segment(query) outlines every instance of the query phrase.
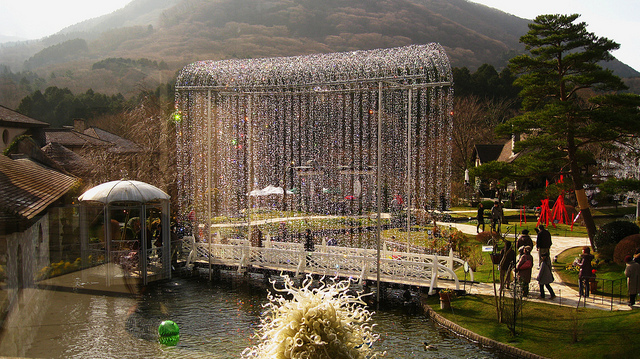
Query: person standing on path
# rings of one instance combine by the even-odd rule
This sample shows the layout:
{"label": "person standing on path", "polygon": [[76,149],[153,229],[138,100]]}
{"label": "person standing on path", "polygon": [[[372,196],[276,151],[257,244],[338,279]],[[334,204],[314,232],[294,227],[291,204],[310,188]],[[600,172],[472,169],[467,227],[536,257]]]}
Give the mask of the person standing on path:
{"label": "person standing on path", "polygon": [[519,281],[522,287],[522,293],[524,297],[528,296],[529,292],[529,284],[531,280],[532,271],[533,263],[533,257],[530,255],[532,248],[528,246],[524,246],[524,252],[516,266],[516,270]]}
{"label": "person standing on path", "polygon": [[491,218],[492,222],[491,223],[492,231],[494,231],[500,233],[501,231],[501,224],[503,215],[502,211],[502,207],[500,205],[498,201],[496,201],[493,206],[491,210]]}
{"label": "person standing on path", "polygon": [[537,279],[539,283],[540,293],[540,298],[545,299],[545,286],[550,293],[550,299],[554,299],[556,296],[553,289],[550,285],[554,280],[552,272],[552,267],[550,257],[546,255],[542,257],[542,261],[540,264],[540,268]]}
{"label": "person standing on path", "polygon": [[590,247],[584,246],[578,264],[580,268],[579,273],[579,291],[580,295],[586,298],[589,297],[590,287],[590,278],[593,277],[593,270],[591,262],[594,258],[594,256],[590,254]]}
{"label": "person standing on path", "polygon": [[627,283],[629,299],[628,305],[631,307],[635,304],[636,298],[640,284],[640,264],[634,261],[632,256],[628,255],[625,258],[626,267],[625,270],[625,275],[627,278]]}
{"label": "person standing on path", "polygon": [[545,229],[544,225],[540,224],[539,229],[537,234],[536,247],[538,251],[539,257],[539,265],[542,261],[542,256],[546,255],[549,256],[550,254],[550,249],[552,242],[551,236],[549,231]]}
{"label": "person standing on path", "polygon": [[482,226],[482,232],[486,231],[485,230],[484,213],[484,207],[482,203],[479,203],[478,207],[477,216],[477,233],[480,233],[479,229],[480,227],[481,224]]}
{"label": "person standing on path", "polygon": [[529,230],[527,229],[523,229],[521,235],[518,239],[516,243],[516,247],[517,251],[521,253],[522,248],[526,246],[530,246],[532,248],[534,247],[532,239],[529,234]]}
{"label": "person standing on path", "polygon": [[313,234],[309,228],[307,228],[305,234],[305,241],[304,245],[305,251],[309,252],[313,252],[315,249]]}

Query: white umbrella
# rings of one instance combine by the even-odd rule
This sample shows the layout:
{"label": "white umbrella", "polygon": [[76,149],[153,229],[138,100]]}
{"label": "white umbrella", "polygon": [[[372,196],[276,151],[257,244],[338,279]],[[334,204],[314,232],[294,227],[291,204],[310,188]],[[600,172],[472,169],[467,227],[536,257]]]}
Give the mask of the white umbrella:
{"label": "white umbrella", "polygon": [[88,190],[79,197],[79,201],[91,201],[100,202],[105,204],[115,202],[134,202],[145,203],[160,200],[169,200],[170,196],[158,188],[152,185],[143,182],[130,180],[120,180],[118,181],[113,181],[101,184]]}
{"label": "white umbrella", "polygon": [[250,196],[266,196],[274,194],[279,195],[285,194],[284,193],[284,191],[282,187],[276,187],[272,185],[268,185],[268,186],[264,188],[261,190],[254,190],[249,193]]}

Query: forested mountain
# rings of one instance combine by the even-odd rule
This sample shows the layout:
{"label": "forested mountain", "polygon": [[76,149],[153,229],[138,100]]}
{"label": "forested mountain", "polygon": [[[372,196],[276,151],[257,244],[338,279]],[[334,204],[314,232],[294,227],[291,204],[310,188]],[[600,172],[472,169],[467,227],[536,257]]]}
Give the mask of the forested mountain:
{"label": "forested mountain", "polygon": [[[183,66],[196,60],[296,55],[323,52],[346,51],[438,42],[444,46],[453,66],[475,69],[486,62],[501,69],[513,55],[524,50],[517,40],[526,33],[528,21],[485,6],[461,0],[136,0],[124,8],[113,13],[72,26],[51,37],[38,41],[0,45],[0,103],[13,108],[30,91],[54,86],[71,89],[75,93],[82,93],[90,88],[99,93],[131,95],[142,87],[155,88],[158,84],[171,81]],[[620,62],[611,66],[622,77],[636,77],[640,74]],[[119,59],[116,66],[94,66],[108,59]],[[163,66],[147,66],[150,61]]]}

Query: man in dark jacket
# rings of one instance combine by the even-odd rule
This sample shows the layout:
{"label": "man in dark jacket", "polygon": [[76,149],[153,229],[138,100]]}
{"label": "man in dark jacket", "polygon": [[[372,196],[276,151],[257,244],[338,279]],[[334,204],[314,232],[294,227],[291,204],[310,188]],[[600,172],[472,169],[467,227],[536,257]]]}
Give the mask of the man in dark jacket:
{"label": "man in dark jacket", "polygon": [[538,231],[536,243],[536,247],[538,251],[539,257],[539,263],[540,263],[544,255],[550,255],[550,248],[552,244],[551,236],[549,231],[545,229],[544,225],[541,224]]}
{"label": "man in dark jacket", "polygon": [[515,269],[515,265],[516,255],[513,249],[510,241],[505,241],[505,246],[501,252],[501,260],[499,265],[500,281],[500,291],[502,291],[504,286],[509,289],[512,276],[511,273]]}
{"label": "man in dark jacket", "polygon": [[478,207],[477,216],[477,233],[480,233],[479,229],[481,225],[483,233],[485,231],[484,214],[484,208],[482,203],[479,203]]}
{"label": "man in dark jacket", "polygon": [[491,223],[492,231],[495,231],[499,233],[501,232],[501,225],[503,217],[503,213],[501,205],[498,201],[496,201],[493,206],[491,210]]}
{"label": "man in dark jacket", "polygon": [[529,246],[533,248],[533,242],[529,234],[529,230],[525,228],[522,232],[521,236],[517,239],[516,249],[521,253],[523,247],[525,246]]}

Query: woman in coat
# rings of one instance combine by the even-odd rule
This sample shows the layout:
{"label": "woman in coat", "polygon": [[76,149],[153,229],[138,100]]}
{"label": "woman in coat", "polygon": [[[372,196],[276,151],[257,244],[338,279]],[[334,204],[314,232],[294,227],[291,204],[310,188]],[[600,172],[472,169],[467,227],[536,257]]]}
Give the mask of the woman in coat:
{"label": "woman in coat", "polygon": [[590,252],[590,247],[586,246],[582,249],[582,253],[578,262],[579,268],[579,291],[581,296],[585,297],[589,297],[590,289],[590,279],[594,276],[593,272],[593,268],[591,263],[594,257]]}
{"label": "woman in coat", "polygon": [[520,258],[519,262],[516,266],[516,270],[519,281],[521,283],[523,296],[528,296],[529,290],[529,284],[531,280],[532,269],[533,265],[533,258],[530,253],[531,253],[532,247],[525,245],[523,254]]}
{"label": "woman in coat", "polygon": [[628,288],[629,300],[628,305],[632,307],[635,303],[636,298],[640,285],[640,264],[634,261],[632,256],[629,255],[625,257],[626,266],[625,271],[625,275],[627,278],[627,284]]}
{"label": "woman in coat", "polygon": [[540,298],[545,299],[545,286],[548,290],[550,295],[550,299],[554,299],[556,297],[553,289],[550,285],[554,280],[552,272],[552,268],[551,261],[549,255],[542,255],[542,261],[537,279],[539,283],[540,293]]}

